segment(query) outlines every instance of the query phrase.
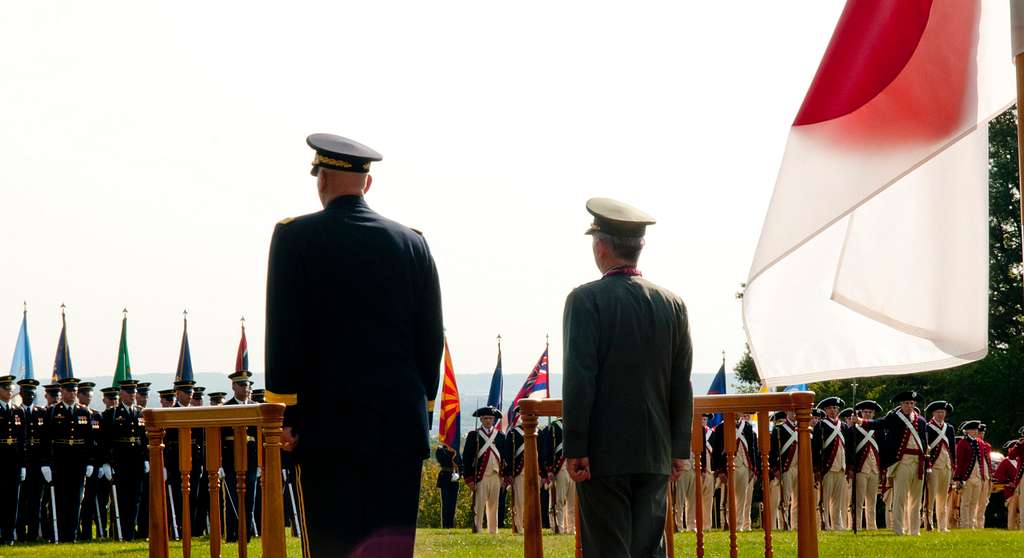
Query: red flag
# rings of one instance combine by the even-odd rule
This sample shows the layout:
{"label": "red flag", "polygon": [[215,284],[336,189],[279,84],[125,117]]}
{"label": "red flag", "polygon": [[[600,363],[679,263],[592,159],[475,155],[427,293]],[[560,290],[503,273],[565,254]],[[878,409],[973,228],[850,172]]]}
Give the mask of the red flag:
{"label": "red flag", "polygon": [[249,370],[247,342],[245,332],[244,317],[242,320],[241,333],[241,337],[238,348],[236,357],[235,370],[236,372]]}
{"label": "red flag", "polygon": [[439,442],[456,449],[460,439],[460,399],[452,360],[448,346],[447,339],[444,340],[444,377],[443,381],[439,422]]}

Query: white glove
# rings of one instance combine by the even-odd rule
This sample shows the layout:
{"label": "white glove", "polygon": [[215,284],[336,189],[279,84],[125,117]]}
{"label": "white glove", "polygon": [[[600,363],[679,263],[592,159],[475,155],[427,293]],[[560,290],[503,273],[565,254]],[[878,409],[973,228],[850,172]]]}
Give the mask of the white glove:
{"label": "white glove", "polygon": [[108,480],[112,480],[112,469],[110,464],[103,464],[100,469],[100,473],[99,474],[100,478],[104,478]]}
{"label": "white glove", "polygon": [[150,471],[150,465],[149,461],[144,461],[144,467],[143,465],[144,474],[148,474]]}
{"label": "white glove", "polygon": [[225,472],[223,468],[219,468],[217,473],[219,478],[222,480],[225,478]]}
{"label": "white glove", "polygon": [[457,473],[452,472],[451,479],[452,482],[456,482],[460,479],[460,475]]}
{"label": "white glove", "polygon": [[261,474],[262,472],[260,467],[257,467],[256,470],[256,477],[257,479],[261,477]]}
{"label": "white glove", "polygon": [[282,476],[283,482],[287,483],[288,479],[288,473],[286,469],[282,469]]}
{"label": "white glove", "polygon": [[50,466],[44,466],[46,465],[40,467],[41,473],[46,483],[52,483],[52,472]]}
{"label": "white glove", "polygon": [[27,471],[25,467],[22,467],[20,473],[20,480],[22,481],[26,481]]}
{"label": "white glove", "polygon": [[168,472],[165,466],[163,469],[163,476],[165,483],[168,479]]}
{"label": "white glove", "polygon": [[92,476],[92,475],[94,471],[94,466],[92,465],[87,465],[85,471],[85,475],[87,478]]}

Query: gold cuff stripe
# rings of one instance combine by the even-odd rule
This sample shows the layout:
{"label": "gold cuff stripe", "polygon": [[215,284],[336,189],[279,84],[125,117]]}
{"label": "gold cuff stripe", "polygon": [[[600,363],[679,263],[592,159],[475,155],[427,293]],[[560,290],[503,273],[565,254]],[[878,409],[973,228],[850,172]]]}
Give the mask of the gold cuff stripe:
{"label": "gold cuff stripe", "polygon": [[267,403],[280,403],[289,406],[297,405],[297,394],[279,394],[267,390],[265,393],[265,399]]}

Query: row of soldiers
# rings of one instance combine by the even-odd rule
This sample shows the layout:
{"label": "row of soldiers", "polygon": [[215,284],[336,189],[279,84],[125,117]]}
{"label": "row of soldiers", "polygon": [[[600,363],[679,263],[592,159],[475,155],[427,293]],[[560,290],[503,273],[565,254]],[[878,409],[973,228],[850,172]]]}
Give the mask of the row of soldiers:
{"label": "row of soldiers", "polygon": [[[103,412],[90,408],[95,384],[68,378],[44,387],[45,405],[35,404],[39,382],[28,378],[17,382],[20,405],[14,401],[15,376],[0,376],[0,472],[8,487],[0,497],[0,543],[30,542],[43,539],[55,542],[71,542],[95,536],[128,540],[148,537],[149,475],[163,474],[172,536],[181,537],[183,522],[181,511],[183,477],[179,465],[178,430],[169,430],[165,438],[164,470],[151,472],[143,411],[148,404],[150,385],[132,380],[119,381],[118,387],[103,388]],[[205,467],[205,446],[202,429],[192,430],[191,506],[190,517],[193,536],[209,531],[209,477]],[[222,467],[216,472],[221,480],[224,524],[228,541],[238,539],[238,510],[232,429],[223,429]],[[258,461],[255,429],[247,431],[246,510],[249,537],[258,534],[258,488],[256,480],[261,474]],[[231,374],[233,396],[225,402],[226,392],[209,393],[210,405],[240,405],[259,403],[263,390],[252,390],[251,372],[244,371]],[[159,391],[161,407],[203,406],[204,389],[191,381],[176,381],[173,388]],[[290,462],[285,458],[284,475],[286,494],[294,493]],[[290,519],[296,515],[294,502],[288,515]],[[298,530],[298,521],[292,521],[293,530]]]}
{"label": "row of soldiers", "polygon": [[[442,444],[436,449],[435,456],[440,466],[437,483],[442,499],[442,527],[453,528],[456,503],[461,479],[473,493],[474,532],[483,531],[485,524],[489,533],[496,533],[499,525],[503,522],[501,515],[505,491],[511,494],[512,532],[523,532],[525,482],[525,440],[521,425],[516,425],[504,432],[495,424],[503,417],[499,409],[488,406],[476,410],[473,415],[481,421],[479,427],[467,435],[461,454],[455,449]],[[555,420],[537,430],[538,456],[542,489],[542,514],[546,519],[550,510],[550,525],[556,533],[575,534],[575,486],[568,473],[563,449],[564,429],[560,420]]]}
{"label": "row of soldiers", "polygon": [[[1017,514],[1024,490],[1020,482],[1024,469],[1019,462],[1024,450],[1024,428],[1020,430],[1021,439],[1006,443],[1007,456],[995,470],[991,461],[992,446],[985,440],[985,425],[976,419],[962,422],[957,430],[947,420],[954,407],[946,401],[932,401],[921,413],[922,396],[910,390],[892,398],[897,407],[886,414],[878,403],[869,399],[843,411],[844,403],[838,396],[823,399],[812,414],[812,460],[821,529],[842,530],[852,527],[854,514],[861,529],[877,529],[878,501],[883,501],[885,519],[897,535],[919,535],[922,525],[947,532],[952,524],[964,528],[985,528],[985,513],[994,482],[1004,485],[1003,494],[1011,514],[1011,529],[1024,519],[1024,514]],[[768,457],[769,496],[775,510],[775,528],[786,529],[796,525],[797,503],[797,424],[790,415],[780,412],[772,414],[770,451]],[[737,530],[749,530],[754,483],[761,478],[762,468],[756,430],[748,414],[739,414],[736,423],[736,450],[734,476],[738,511]],[[703,417],[705,438],[701,459],[704,528],[712,527],[712,506],[715,490],[725,485],[726,461],[723,424],[711,429],[707,424],[712,415]],[[695,486],[692,466],[675,482],[675,521],[678,529],[695,529]]]}

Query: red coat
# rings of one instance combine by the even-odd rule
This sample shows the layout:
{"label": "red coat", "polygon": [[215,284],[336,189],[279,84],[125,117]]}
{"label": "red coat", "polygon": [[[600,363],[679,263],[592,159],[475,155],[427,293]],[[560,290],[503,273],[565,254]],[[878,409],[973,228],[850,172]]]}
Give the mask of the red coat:
{"label": "red coat", "polygon": [[1009,500],[1013,497],[1016,486],[1020,479],[1021,473],[1024,469],[1019,468],[1013,458],[1004,458],[993,474],[993,481],[1005,485],[1002,491],[1005,500]]}
{"label": "red coat", "polygon": [[980,465],[981,469],[980,473],[983,480],[991,477],[990,446],[982,440],[976,439],[972,440],[966,436],[956,440],[956,459],[953,480],[962,481],[969,479],[975,466]]}

